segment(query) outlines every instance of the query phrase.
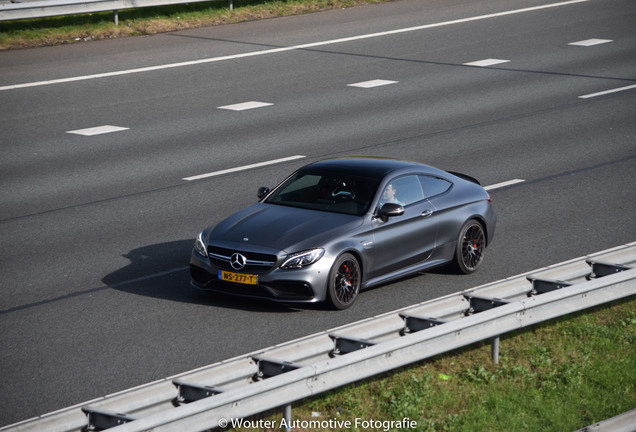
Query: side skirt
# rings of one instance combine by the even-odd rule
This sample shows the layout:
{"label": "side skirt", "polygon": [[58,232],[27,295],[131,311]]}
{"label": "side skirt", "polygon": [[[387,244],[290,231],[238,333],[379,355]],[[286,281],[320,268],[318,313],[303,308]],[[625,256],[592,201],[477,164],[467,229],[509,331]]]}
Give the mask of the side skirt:
{"label": "side skirt", "polygon": [[439,247],[434,250],[429,258],[425,261],[399,270],[391,273],[374,278],[363,283],[362,289],[368,288],[383,284],[395,280],[400,279],[413,274],[419,272],[443,265],[450,263],[454,258],[455,251],[457,242],[450,242]]}

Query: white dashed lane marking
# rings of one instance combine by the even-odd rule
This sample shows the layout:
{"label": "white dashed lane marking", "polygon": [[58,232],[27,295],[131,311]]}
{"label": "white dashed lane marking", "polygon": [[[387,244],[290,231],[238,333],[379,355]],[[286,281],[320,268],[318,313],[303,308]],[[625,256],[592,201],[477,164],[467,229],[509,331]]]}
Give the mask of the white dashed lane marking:
{"label": "white dashed lane marking", "polygon": [[525,182],[525,180],[521,179],[515,179],[511,180],[495,184],[487,186],[484,187],[485,190],[492,190],[509,186],[520,183]]}
{"label": "white dashed lane marking", "polygon": [[612,89],[607,90],[589,94],[579,96],[579,98],[584,99],[586,99],[605,95],[629,90],[636,89],[636,85],[631,85],[629,86],[628,86]]}
{"label": "white dashed lane marking", "polygon": [[297,155],[288,157],[242,166],[208,173],[189,177],[183,178],[183,180],[188,181],[200,180],[201,179],[230,173],[237,172],[264,166],[305,158],[307,156],[300,155]]}
{"label": "white dashed lane marking", "polygon": [[581,46],[586,47],[613,42],[612,40],[600,39],[590,39],[586,40],[570,43],[567,45],[577,46]]}
{"label": "white dashed lane marking", "polygon": [[122,131],[130,129],[126,127],[113,126],[109,125],[100,126],[70,131],[68,131],[65,133],[87,136],[91,136]]}
{"label": "white dashed lane marking", "polygon": [[486,67],[504,63],[510,62],[510,60],[500,59],[488,58],[490,59],[486,59],[467,63],[464,63],[464,65],[469,66]]}
{"label": "white dashed lane marking", "polygon": [[264,107],[274,105],[271,103],[251,101],[249,102],[240,103],[236,104],[217,107],[220,109],[235,111],[241,111]]}
{"label": "white dashed lane marking", "polygon": [[382,86],[399,83],[397,82],[399,81],[394,81],[377,79],[373,80],[362,82],[352,84],[348,84],[348,86],[353,87],[363,88],[367,89]]}

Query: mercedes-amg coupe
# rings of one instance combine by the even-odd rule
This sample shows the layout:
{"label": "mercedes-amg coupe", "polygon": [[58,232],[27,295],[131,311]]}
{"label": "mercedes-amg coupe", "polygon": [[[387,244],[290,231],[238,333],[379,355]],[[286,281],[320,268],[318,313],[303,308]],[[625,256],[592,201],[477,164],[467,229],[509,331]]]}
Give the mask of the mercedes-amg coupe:
{"label": "mercedes-amg coupe", "polygon": [[353,304],[361,289],[377,285],[437,266],[451,264],[461,273],[473,273],[483,261],[485,249],[492,240],[495,230],[496,218],[489,195],[476,179],[463,174],[452,173],[418,163],[379,158],[343,158],[315,162],[300,168],[271,190],[264,187],[258,190],[258,202],[205,229],[196,238],[190,262],[192,282],[195,287],[234,295],[268,299],[288,303],[326,302],[337,309],[346,309]]}

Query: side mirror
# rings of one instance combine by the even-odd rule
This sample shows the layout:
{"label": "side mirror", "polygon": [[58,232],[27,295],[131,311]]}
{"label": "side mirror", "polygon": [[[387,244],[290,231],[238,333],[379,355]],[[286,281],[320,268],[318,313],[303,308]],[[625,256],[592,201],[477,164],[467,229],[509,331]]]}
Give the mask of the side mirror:
{"label": "side mirror", "polygon": [[379,209],[378,215],[381,219],[385,221],[392,217],[400,216],[404,214],[404,208],[402,205],[394,203],[386,203]]}
{"label": "side mirror", "polygon": [[270,191],[271,190],[267,187],[260,187],[257,192],[257,195],[259,199],[261,199],[265,197]]}

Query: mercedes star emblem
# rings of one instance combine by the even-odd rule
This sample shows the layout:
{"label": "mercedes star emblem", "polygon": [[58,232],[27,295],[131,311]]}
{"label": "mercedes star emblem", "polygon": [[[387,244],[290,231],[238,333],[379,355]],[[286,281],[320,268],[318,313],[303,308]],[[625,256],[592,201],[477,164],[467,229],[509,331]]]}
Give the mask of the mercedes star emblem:
{"label": "mercedes star emblem", "polygon": [[245,266],[247,261],[246,259],[242,254],[238,253],[234,253],[231,257],[230,260],[231,267],[236,270],[240,270],[244,268]]}

